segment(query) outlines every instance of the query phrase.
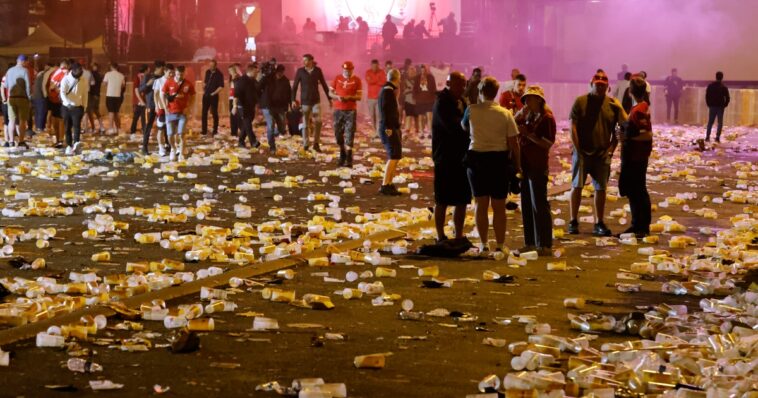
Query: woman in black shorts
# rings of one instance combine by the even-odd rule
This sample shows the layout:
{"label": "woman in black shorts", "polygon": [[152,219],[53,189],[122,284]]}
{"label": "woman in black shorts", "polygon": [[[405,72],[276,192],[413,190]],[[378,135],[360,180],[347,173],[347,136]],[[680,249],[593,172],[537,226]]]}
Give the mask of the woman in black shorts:
{"label": "woman in black shorts", "polygon": [[420,72],[415,86],[416,104],[416,111],[420,120],[421,131],[425,134],[430,132],[431,126],[433,105],[436,99],[436,83],[434,77],[429,71],[427,65],[420,65]]}
{"label": "woman in black shorts", "polygon": [[465,160],[469,182],[476,205],[476,228],[481,240],[480,249],[483,253],[488,250],[488,234],[489,224],[488,211],[491,205],[493,212],[493,225],[496,241],[496,250],[501,251],[505,242],[506,219],[505,201],[508,193],[508,168],[513,167],[520,172],[520,153],[517,139],[518,131],[513,115],[494,101],[499,89],[498,81],[492,77],[485,77],[479,85],[480,103],[469,105],[461,123],[464,129],[470,133],[471,142]]}

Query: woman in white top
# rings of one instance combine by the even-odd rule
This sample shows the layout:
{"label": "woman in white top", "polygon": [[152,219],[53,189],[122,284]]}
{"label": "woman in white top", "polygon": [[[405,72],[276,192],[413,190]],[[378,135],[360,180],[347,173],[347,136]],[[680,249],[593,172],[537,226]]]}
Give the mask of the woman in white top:
{"label": "woman in white top", "polygon": [[465,160],[470,185],[476,204],[476,228],[481,240],[480,250],[485,251],[489,249],[487,243],[489,224],[488,211],[491,205],[493,212],[493,225],[496,241],[496,250],[501,251],[505,240],[506,218],[505,202],[508,193],[510,169],[520,173],[520,153],[517,139],[518,131],[514,118],[510,111],[502,107],[494,100],[499,89],[499,83],[492,77],[486,77],[479,83],[479,103],[470,105],[465,112],[462,122],[463,128],[470,133],[471,143]]}

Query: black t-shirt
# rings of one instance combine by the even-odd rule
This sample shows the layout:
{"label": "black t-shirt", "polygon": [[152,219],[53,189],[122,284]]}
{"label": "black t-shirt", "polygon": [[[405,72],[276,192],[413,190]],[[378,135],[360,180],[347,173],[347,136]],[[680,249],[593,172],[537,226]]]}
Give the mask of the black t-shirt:
{"label": "black t-shirt", "polygon": [[250,112],[254,111],[256,104],[257,106],[259,95],[257,82],[246,75],[244,75],[233,81],[235,97],[238,99],[238,106],[242,106],[244,110]]}

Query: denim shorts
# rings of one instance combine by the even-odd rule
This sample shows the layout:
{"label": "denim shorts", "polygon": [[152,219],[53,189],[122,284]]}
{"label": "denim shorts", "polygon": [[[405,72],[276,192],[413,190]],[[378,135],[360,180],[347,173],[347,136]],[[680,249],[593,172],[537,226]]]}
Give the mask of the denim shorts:
{"label": "denim shorts", "polygon": [[586,178],[588,174],[592,177],[593,188],[597,191],[605,191],[607,186],[608,181],[610,174],[610,163],[607,157],[603,156],[590,156],[586,155],[580,156],[575,149],[572,155],[572,188],[582,188],[586,182]]}

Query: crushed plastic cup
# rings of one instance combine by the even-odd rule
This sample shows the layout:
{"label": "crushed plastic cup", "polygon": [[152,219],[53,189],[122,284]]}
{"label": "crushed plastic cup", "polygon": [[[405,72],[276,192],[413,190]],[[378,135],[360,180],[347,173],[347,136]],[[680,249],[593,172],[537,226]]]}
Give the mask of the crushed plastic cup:
{"label": "crushed plastic cup", "polygon": [[377,267],[374,272],[377,278],[395,278],[397,275],[397,271],[394,269],[387,268],[383,267]]}
{"label": "crushed plastic cup", "polygon": [[65,337],[58,335],[52,335],[45,332],[41,332],[36,335],[36,347],[63,347],[65,343]]}
{"label": "crushed plastic cup", "polygon": [[290,269],[285,269],[287,270],[280,270],[277,272],[277,276],[284,279],[291,280],[295,278],[296,273],[294,270]]}
{"label": "crushed plastic cup", "polygon": [[213,331],[215,328],[215,323],[213,318],[201,318],[189,320],[186,326],[188,330],[193,331]]}
{"label": "crushed plastic cup", "polygon": [[386,354],[380,353],[382,354],[373,354],[357,356],[355,357],[353,362],[355,367],[361,369],[381,369],[385,367],[386,361]]}
{"label": "crushed plastic cup", "polygon": [[279,329],[279,325],[277,320],[272,318],[264,317],[255,317],[253,321],[253,330],[258,331],[262,331],[277,330]]}
{"label": "crushed plastic cup", "polygon": [[67,362],[67,368],[71,371],[79,373],[91,373],[104,371],[103,370],[102,366],[98,364],[82,358],[70,358]]}
{"label": "crushed plastic cup", "polygon": [[519,254],[519,258],[525,259],[531,261],[536,260],[540,257],[537,251],[528,251]]}
{"label": "crushed plastic cup", "polygon": [[107,262],[111,260],[111,253],[106,251],[102,251],[104,252],[100,252],[93,254],[90,259],[94,262]]}
{"label": "crushed plastic cup", "polygon": [[559,261],[555,262],[548,262],[546,266],[548,271],[566,271],[567,269],[567,265],[566,261]]}
{"label": "crushed plastic cup", "polygon": [[478,386],[479,391],[483,393],[488,392],[496,391],[500,388],[501,382],[499,376],[495,375],[496,374],[491,374],[482,379],[479,383]]}
{"label": "crushed plastic cup", "polygon": [[363,295],[363,291],[359,289],[347,288],[342,289],[342,294],[343,298],[348,300],[353,299],[358,299],[362,297]]}
{"label": "crushed plastic cup", "polygon": [[164,326],[168,329],[182,328],[187,326],[188,322],[187,318],[179,316],[169,316],[164,317],[163,323],[164,321]]}
{"label": "crushed plastic cup", "polygon": [[435,265],[436,266],[431,266],[420,268],[418,270],[418,275],[421,277],[428,276],[433,277],[437,277],[439,274],[439,267]]}
{"label": "crushed plastic cup", "polygon": [[211,303],[206,305],[204,309],[206,313],[228,312],[232,312],[236,310],[237,304],[233,302],[224,300],[211,300]]}
{"label": "crushed plastic cup", "polygon": [[584,298],[566,298],[563,302],[565,308],[582,309],[585,307],[586,302]]}
{"label": "crushed plastic cup", "polygon": [[530,323],[525,326],[525,332],[528,334],[536,334],[541,335],[546,334],[550,334],[551,330],[551,326],[546,323]]}

